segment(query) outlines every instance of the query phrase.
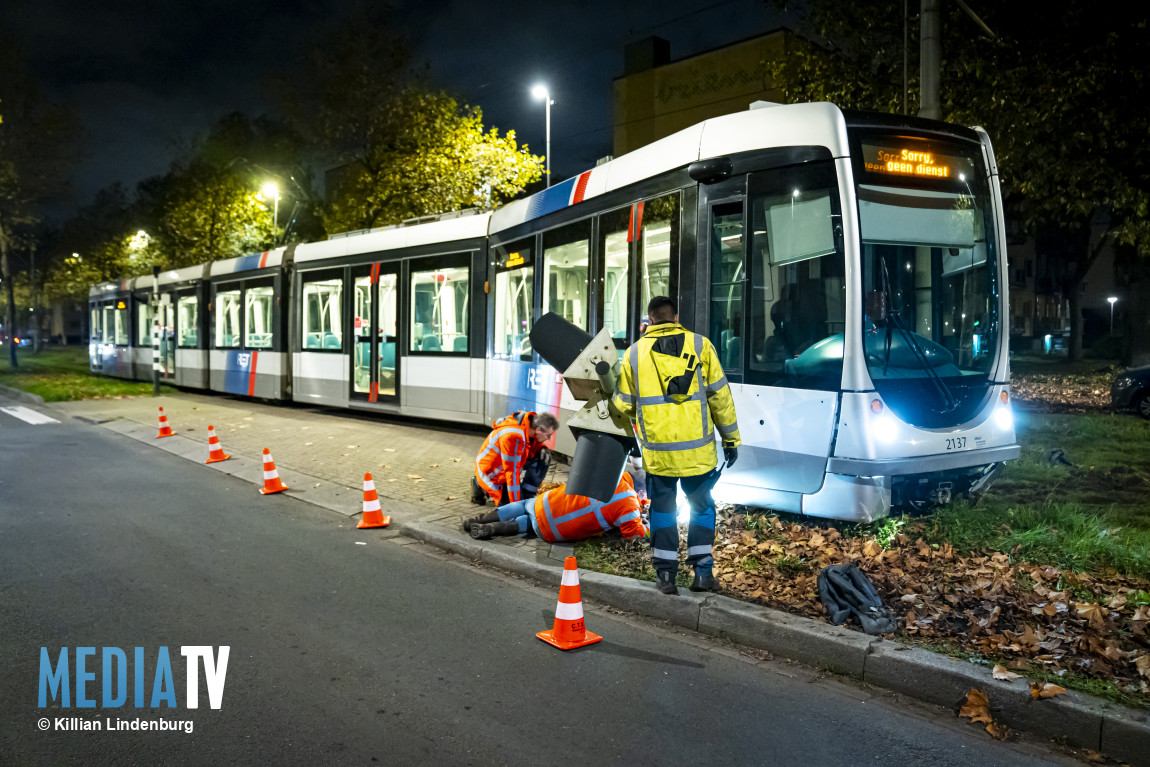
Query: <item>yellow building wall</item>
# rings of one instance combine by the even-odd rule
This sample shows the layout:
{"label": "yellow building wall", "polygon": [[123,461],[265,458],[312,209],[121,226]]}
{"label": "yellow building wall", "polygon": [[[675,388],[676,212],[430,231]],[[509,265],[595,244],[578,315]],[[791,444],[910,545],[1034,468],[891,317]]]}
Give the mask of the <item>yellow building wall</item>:
{"label": "yellow building wall", "polygon": [[709,118],[745,110],[755,100],[783,102],[782,88],[766,76],[765,62],[785,56],[792,34],[785,30],[780,30],[736,44],[616,79],[613,94],[614,112],[613,155],[619,156]]}

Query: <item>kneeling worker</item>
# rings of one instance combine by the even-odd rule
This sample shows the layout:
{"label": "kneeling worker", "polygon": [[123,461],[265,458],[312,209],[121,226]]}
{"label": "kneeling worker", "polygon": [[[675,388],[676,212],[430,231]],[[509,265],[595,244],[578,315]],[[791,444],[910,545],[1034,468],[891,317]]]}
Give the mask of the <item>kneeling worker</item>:
{"label": "kneeling worker", "polygon": [[475,475],[472,481],[472,502],[484,505],[488,496],[499,506],[521,500],[524,468],[526,462],[540,453],[546,443],[558,428],[558,421],[553,414],[518,411],[493,424],[493,429],[485,441],[477,456],[475,464]]}
{"label": "kneeling worker", "polygon": [[566,494],[566,486],[562,485],[532,499],[521,500],[466,521],[463,526],[473,538],[484,540],[492,537],[525,534],[530,530],[549,543],[580,540],[604,533],[616,526],[625,538],[646,536],[649,532],[641,516],[639,500],[630,474],[624,473],[611,499],[605,503],[582,496]]}

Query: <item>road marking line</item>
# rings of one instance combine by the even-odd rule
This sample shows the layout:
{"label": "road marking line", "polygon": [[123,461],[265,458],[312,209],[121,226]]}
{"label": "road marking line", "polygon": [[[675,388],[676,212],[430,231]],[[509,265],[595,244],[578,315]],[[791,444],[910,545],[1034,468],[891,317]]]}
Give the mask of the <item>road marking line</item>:
{"label": "road marking line", "polygon": [[31,424],[38,425],[53,423],[59,423],[59,421],[46,415],[26,407],[20,406],[13,406],[11,407],[0,407],[0,411]]}

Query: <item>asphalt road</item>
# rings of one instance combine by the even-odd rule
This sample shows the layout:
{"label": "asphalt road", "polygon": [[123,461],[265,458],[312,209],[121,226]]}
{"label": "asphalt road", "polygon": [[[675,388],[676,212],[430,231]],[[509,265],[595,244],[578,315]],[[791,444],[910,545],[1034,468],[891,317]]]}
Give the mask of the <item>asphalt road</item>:
{"label": "asphalt road", "polygon": [[[1066,759],[1028,743],[1000,743],[948,713],[903,702],[780,662],[756,663],[721,645],[599,610],[588,610],[587,626],[606,637],[602,644],[565,654],[535,639],[535,632],[549,626],[558,591],[540,588],[385,538],[379,531],[357,531],[347,520],[288,497],[262,497],[254,486],[61,415],[62,423],[30,424],[0,412],[0,762],[8,764],[453,764],[970,765],[1065,764]],[[128,706],[116,709],[37,708],[41,648],[96,646],[95,678],[87,692],[101,706],[100,647],[145,648],[145,699],[151,696],[157,648],[167,646],[171,652],[177,708],[132,708],[133,672],[128,669]],[[211,711],[201,670],[199,709],[186,709],[183,645],[231,646],[221,709]],[[55,718],[193,721],[192,732],[56,731]]]}

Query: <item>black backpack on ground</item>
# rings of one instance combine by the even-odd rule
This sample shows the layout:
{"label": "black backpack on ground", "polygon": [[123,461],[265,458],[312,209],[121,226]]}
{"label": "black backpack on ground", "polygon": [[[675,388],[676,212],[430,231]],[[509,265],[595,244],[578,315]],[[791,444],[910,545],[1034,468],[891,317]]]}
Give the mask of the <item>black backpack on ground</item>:
{"label": "black backpack on ground", "polygon": [[824,567],[818,575],[817,582],[820,599],[832,625],[842,625],[851,615],[869,636],[893,633],[897,628],[897,623],[883,604],[874,586],[864,573],[853,563]]}

